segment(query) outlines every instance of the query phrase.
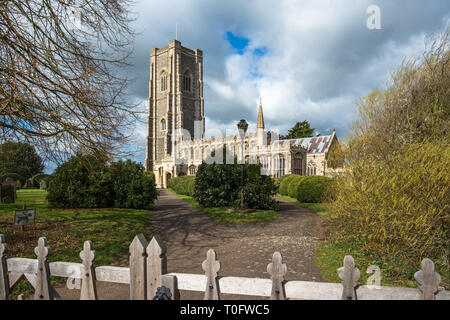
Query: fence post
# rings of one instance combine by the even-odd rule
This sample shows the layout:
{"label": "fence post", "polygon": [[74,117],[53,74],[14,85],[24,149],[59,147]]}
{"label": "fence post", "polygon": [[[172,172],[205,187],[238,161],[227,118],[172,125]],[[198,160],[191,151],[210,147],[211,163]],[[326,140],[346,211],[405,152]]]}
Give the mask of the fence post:
{"label": "fence post", "polygon": [[432,260],[426,258],[423,259],[421,264],[422,270],[418,271],[414,274],[414,277],[419,284],[419,288],[422,293],[421,298],[423,300],[436,300],[436,295],[439,290],[439,285],[441,281],[441,277],[439,273],[435,272],[435,266]]}
{"label": "fence post", "polygon": [[50,277],[49,266],[48,262],[47,257],[50,252],[50,247],[47,246],[47,241],[45,237],[41,237],[38,241],[38,246],[34,250],[35,254],[37,255],[38,265],[36,282],[34,300],[53,300],[51,293]]}
{"label": "fence post", "polygon": [[272,262],[267,267],[267,271],[271,276],[272,281],[271,300],[285,300],[286,298],[284,286],[283,281],[285,276],[287,272],[287,265],[282,263],[282,257],[279,252],[275,252],[272,258]]}
{"label": "fence post", "polygon": [[7,249],[7,245],[5,241],[5,238],[3,234],[0,234],[0,300],[7,300],[9,296],[9,280],[7,266],[7,257],[6,257],[5,253]]}
{"label": "fence post", "polygon": [[357,297],[355,289],[357,285],[356,281],[358,281],[360,277],[360,271],[357,267],[356,269],[355,266],[354,260],[352,256],[349,255],[344,257],[344,266],[338,269],[338,274],[342,282],[343,287],[342,300],[357,300]]}
{"label": "fence post", "polygon": [[146,250],[148,243],[143,234],[138,234],[140,235],[136,235],[129,247],[130,257],[129,265],[130,269],[130,300],[147,300],[147,291],[146,284],[147,286],[146,269]]}
{"label": "fence post", "polygon": [[206,278],[206,286],[204,300],[219,300],[219,287],[217,279],[218,273],[220,269],[220,262],[216,260],[216,253],[213,249],[209,249],[207,253],[207,258],[202,264],[202,268],[205,272]]}
{"label": "fence post", "polygon": [[172,295],[171,295],[170,299],[173,300],[179,300],[180,298],[180,294],[178,288],[178,280],[176,276],[167,275],[163,275],[162,278],[162,286],[168,287],[170,291]]}
{"label": "fence post", "polygon": [[80,300],[97,300],[97,296],[95,278],[95,269],[93,265],[93,261],[95,260],[95,252],[92,248],[92,241],[84,241],[83,251],[81,251],[79,255],[82,260],[82,263],[84,267],[84,271],[82,274],[82,280],[81,289]]}
{"label": "fence post", "polygon": [[161,240],[159,236],[154,236],[147,247],[146,251],[147,253],[147,299],[151,300],[156,294],[157,288],[162,286],[162,275],[167,273],[167,262],[165,254],[166,249]]}

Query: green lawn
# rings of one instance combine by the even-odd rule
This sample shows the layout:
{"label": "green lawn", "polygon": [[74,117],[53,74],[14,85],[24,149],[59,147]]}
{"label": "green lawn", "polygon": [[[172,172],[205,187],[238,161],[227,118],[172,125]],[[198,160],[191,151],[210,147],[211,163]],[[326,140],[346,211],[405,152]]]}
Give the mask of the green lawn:
{"label": "green lawn", "polygon": [[210,217],[219,221],[234,222],[234,223],[243,222],[266,222],[274,220],[279,217],[279,212],[275,210],[255,210],[252,212],[247,213],[229,212],[226,211],[232,209],[229,207],[206,208],[201,206],[193,197],[179,194],[172,189],[168,189],[173,193],[180,198],[193,206],[198,208],[205,213]]}
{"label": "green lawn", "polygon": [[327,214],[327,204],[325,203],[303,203],[298,201],[297,199],[286,196],[279,194],[276,195],[284,199],[292,202],[298,205],[298,206],[307,208],[311,209],[315,211],[320,215],[322,216],[326,216]]}
{"label": "green lawn", "polygon": [[[128,247],[136,234],[142,233],[149,239],[151,232],[149,225],[151,210],[118,209],[61,209],[51,208],[46,201],[46,191],[32,189],[18,190],[18,199],[16,204],[0,204],[0,233],[4,234],[8,247],[7,256],[12,257],[36,258],[33,251],[36,246],[39,237],[45,236],[51,249],[49,260],[54,261],[80,262],[79,253],[82,249],[84,241],[91,240],[97,257],[94,263],[101,265],[109,264],[128,252]],[[24,204],[30,209],[37,209],[35,224],[25,226],[25,231],[13,225],[14,210],[21,210]]]}

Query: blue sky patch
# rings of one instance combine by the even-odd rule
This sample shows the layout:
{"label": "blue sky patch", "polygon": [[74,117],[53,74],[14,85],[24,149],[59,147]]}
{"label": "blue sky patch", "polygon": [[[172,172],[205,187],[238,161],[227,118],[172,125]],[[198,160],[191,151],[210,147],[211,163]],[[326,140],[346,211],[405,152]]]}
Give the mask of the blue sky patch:
{"label": "blue sky patch", "polygon": [[256,57],[261,57],[265,55],[267,52],[267,48],[265,47],[260,47],[262,48],[257,48],[253,50],[253,55],[258,56]]}
{"label": "blue sky patch", "polygon": [[225,38],[238,53],[238,54],[242,55],[243,54],[245,49],[248,45],[250,41],[250,39],[244,37],[240,37],[233,34],[233,33],[229,31],[227,32],[226,33]]}

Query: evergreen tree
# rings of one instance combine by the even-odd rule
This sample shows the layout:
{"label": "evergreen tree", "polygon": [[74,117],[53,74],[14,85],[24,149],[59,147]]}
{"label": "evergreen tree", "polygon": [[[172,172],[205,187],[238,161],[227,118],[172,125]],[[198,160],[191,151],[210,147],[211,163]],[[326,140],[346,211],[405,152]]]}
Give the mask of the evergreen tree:
{"label": "evergreen tree", "polygon": [[18,175],[22,184],[36,174],[43,172],[44,168],[43,160],[37,153],[34,147],[27,143],[13,142],[6,142],[0,146],[0,174],[13,173]]}
{"label": "evergreen tree", "polygon": [[287,135],[282,137],[282,139],[296,139],[303,138],[312,137],[314,132],[315,128],[311,128],[309,122],[305,120],[301,122],[297,122],[294,126],[294,127],[289,130]]}

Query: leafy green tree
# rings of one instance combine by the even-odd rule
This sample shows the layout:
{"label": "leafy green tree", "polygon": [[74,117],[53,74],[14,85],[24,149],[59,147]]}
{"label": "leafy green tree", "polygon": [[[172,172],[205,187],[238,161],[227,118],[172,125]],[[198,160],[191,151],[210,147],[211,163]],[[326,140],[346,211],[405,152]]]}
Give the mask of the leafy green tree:
{"label": "leafy green tree", "polygon": [[294,127],[289,130],[287,135],[282,137],[282,139],[296,139],[303,138],[312,137],[315,130],[315,128],[311,128],[309,122],[305,120],[301,122],[297,122],[294,126]]}
{"label": "leafy green tree", "polygon": [[43,160],[37,153],[34,147],[27,143],[13,142],[6,142],[0,146],[0,174],[13,173],[17,174],[22,184],[37,174],[43,172],[44,168]]}

